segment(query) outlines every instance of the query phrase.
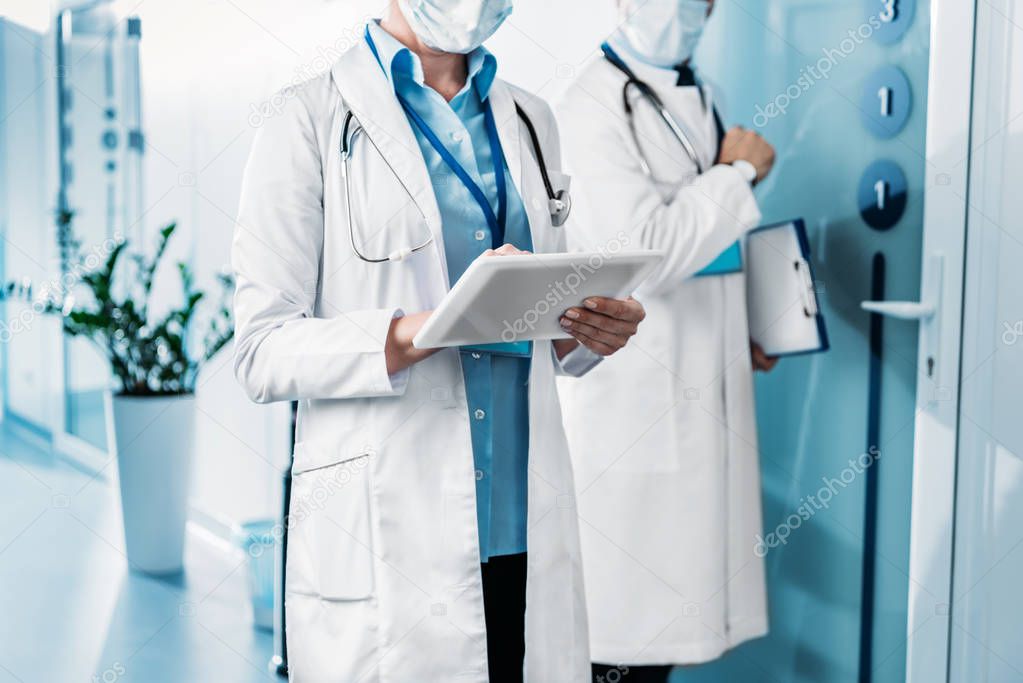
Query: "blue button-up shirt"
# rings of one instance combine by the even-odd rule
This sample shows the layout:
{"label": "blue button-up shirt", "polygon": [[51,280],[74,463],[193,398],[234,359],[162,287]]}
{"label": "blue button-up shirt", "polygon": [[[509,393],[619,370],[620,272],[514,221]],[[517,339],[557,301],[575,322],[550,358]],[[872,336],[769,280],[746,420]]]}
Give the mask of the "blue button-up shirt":
{"label": "blue button-up shirt", "polygon": [[[489,353],[481,350],[463,350],[461,355],[476,472],[476,497],[481,558],[526,552],[527,479],[529,427],[528,412],[528,383],[531,358]],[[467,56],[468,76],[464,88],[449,102],[425,83],[419,57],[372,21],[367,34],[394,89],[426,123],[486,195],[497,215],[497,190],[494,161],[485,123],[484,106],[496,74],[496,58],[481,46]],[[431,178],[442,219],[444,246],[450,282],[454,284],[476,257],[492,246],[492,235],[480,206],[419,129],[411,122]],[[533,249],[525,208],[502,158],[497,160],[507,186],[507,215],[504,241],[524,250]]]}

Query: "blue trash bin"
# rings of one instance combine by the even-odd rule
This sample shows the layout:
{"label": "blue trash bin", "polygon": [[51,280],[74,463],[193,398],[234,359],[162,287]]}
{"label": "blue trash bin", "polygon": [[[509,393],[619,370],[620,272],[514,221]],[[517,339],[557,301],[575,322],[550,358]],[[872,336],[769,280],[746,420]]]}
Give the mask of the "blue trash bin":
{"label": "blue trash bin", "polygon": [[255,520],[241,525],[238,534],[238,541],[248,560],[250,594],[253,618],[253,623],[256,628],[273,631],[274,623],[275,561],[275,553],[279,526],[276,520]]}

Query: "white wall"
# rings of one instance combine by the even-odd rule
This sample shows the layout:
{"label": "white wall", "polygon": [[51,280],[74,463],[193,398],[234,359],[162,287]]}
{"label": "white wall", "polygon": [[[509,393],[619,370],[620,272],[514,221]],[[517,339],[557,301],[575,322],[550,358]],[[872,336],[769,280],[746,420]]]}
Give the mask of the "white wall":
{"label": "white wall", "polygon": [[555,2],[540,0],[516,0],[513,13],[487,45],[499,59],[499,76],[551,100],[559,95],[575,75],[577,70],[591,58],[599,54],[599,44],[612,28],[615,15],[614,0],[559,0]]}
{"label": "white wall", "polygon": [[[361,26],[368,17],[381,15],[386,0],[331,2],[316,0],[149,0],[143,3],[118,3],[118,7],[142,18],[143,123],[147,138],[144,196],[146,234],[174,218],[182,225],[175,256],[189,258],[204,279],[227,264],[242,169],[260,117],[255,113],[276,90],[325,70],[350,43],[361,38]],[[235,383],[227,352],[203,376],[198,394],[200,411],[195,502],[204,510],[236,520],[275,514],[278,472],[286,463],[289,421],[286,406],[258,407],[250,405]],[[519,0],[512,16],[489,44],[499,58],[501,76],[549,97],[555,95],[596,48],[613,15],[611,0],[576,0],[553,3]]]}
{"label": "white wall", "polygon": [[38,33],[44,33],[50,26],[51,10],[49,3],[44,0],[0,0],[0,15]]}
{"label": "white wall", "polygon": [[[335,36],[326,28],[354,23],[354,14],[316,2],[209,2],[205,0],[143,2],[134,13],[142,19],[141,62],[142,66],[143,126],[146,135],[143,198],[147,234],[175,219],[181,225],[169,258],[188,260],[204,283],[212,284],[211,275],[227,265],[242,170],[255,129],[249,122],[250,108],[295,78],[295,69],[309,69],[317,46],[334,44]],[[233,378],[231,349],[225,350],[200,377],[198,404],[199,408],[193,503],[204,512],[234,522],[278,514],[280,473],[287,465],[290,417],[287,404],[263,407],[250,404]],[[173,275],[161,293],[173,296]]]}

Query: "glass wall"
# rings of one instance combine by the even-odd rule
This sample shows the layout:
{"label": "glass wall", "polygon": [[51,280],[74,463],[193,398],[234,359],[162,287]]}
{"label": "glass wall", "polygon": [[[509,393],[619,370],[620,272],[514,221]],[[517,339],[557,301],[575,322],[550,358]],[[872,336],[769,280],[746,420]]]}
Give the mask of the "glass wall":
{"label": "glass wall", "polygon": [[[53,137],[52,101],[54,96],[52,52],[47,35],[11,18],[0,17],[0,228],[2,263],[0,271],[5,279],[48,284],[55,279],[52,170],[55,160],[49,144]],[[5,370],[2,375],[4,415],[43,432],[52,427],[59,363],[59,327],[55,320],[39,315],[25,302],[14,299],[0,305],[3,314],[0,329],[0,352]]]}
{"label": "glass wall", "polygon": [[1023,224],[1023,202],[1018,183],[1023,173],[1023,36],[1019,28],[1023,15],[1023,2],[1009,1],[977,4],[977,27],[972,161],[964,304],[962,389],[960,407],[949,681],[960,683],[1023,681],[1023,592],[1019,589],[1023,569],[1023,429],[1019,396],[1023,378]]}
{"label": "glass wall", "polygon": [[[61,187],[57,203],[74,216],[69,226],[57,236],[60,241],[77,240],[85,252],[102,254],[108,239],[127,235],[136,212],[142,139],[138,126],[137,42],[139,35],[137,20],[118,20],[106,5],[66,11],[57,17],[58,91],[62,93],[58,106]],[[93,346],[84,339],[66,338],[64,342],[65,431],[101,449],[106,446],[103,392],[109,387],[110,375],[108,365]],[[65,270],[73,265],[62,261]]]}

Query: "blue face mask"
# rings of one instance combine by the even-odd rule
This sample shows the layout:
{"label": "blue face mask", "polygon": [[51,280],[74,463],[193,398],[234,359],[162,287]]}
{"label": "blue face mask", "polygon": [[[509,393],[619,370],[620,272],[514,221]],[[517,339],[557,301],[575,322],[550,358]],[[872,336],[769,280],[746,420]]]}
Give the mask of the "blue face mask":
{"label": "blue face mask", "polygon": [[616,37],[624,42],[636,56],[646,63],[660,67],[671,67],[691,59],[707,20],[709,5],[708,0],[625,0],[620,7],[620,26],[615,33]]}
{"label": "blue face mask", "polygon": [[399,7],[413,31],[430,48],[444,52],[466,54],[477,48],[494,33],[512,11],[512,0],[399,0]]}

